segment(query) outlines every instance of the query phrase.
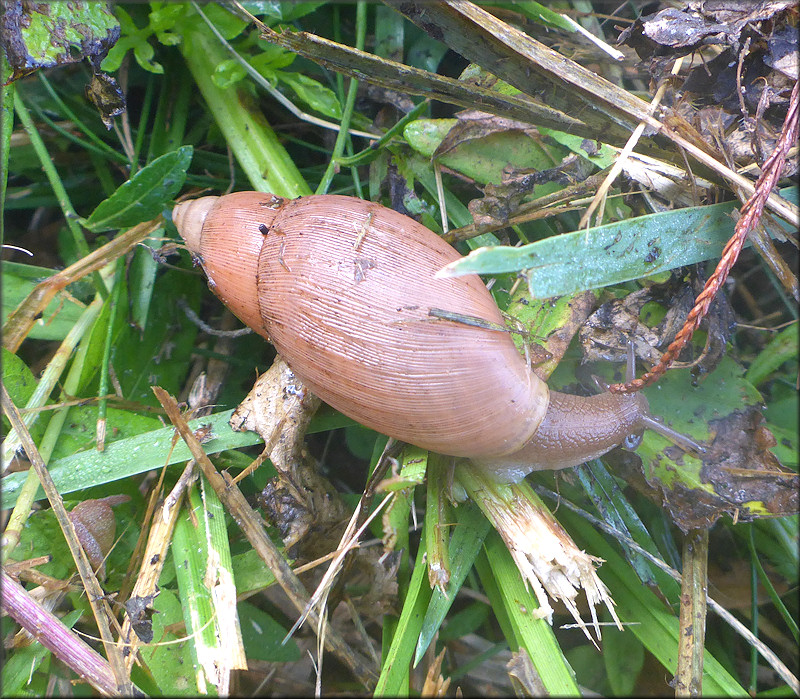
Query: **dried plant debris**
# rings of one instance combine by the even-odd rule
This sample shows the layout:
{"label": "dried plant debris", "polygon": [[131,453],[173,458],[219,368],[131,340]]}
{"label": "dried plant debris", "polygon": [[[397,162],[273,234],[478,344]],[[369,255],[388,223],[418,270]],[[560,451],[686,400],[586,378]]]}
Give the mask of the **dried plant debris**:
{"label": "dried plant debris", "polygon": [[134,631],[142,643],[148,644],[152,642],[153,638],[152,618],[154,614],[159,613],[153,606],[155,597],[159,594],[160,590],[156,586],[156,592],[152,594],[144,596],[132,597],[125,603],[125,608],[131,623],[131,627]]}
{"label": "dried plant debris", "polygon": [[343,583],[343,591],[352,602],[363,623],[383,624],[385,614],[397,615],[398,611],[398,571],[402,556],[401,552],[393,552],[385,553],[381,547],[370,547],[357,550],[351,557]]}
{"label": "dried plant debris", "polygon": [[107,129],[111,129],[113,125],[112,118],[121,115],[126,110],[126,103],[125,96],[121,88],[113,77],[101,71],[93,72],[91,83],[86,88],[86,96],[92,102],[99,113],[103,122]]}
{"label": "dried plant debris", "polygon": [[[683,9],[669,8],[640,18],[620,35],[619,42],[631,46],[648,65],[648,69],[656,84],[667,77],[676,58],[693,54],[692,66],[683,78],[677,78],[665,95],[663,104],[672,106],[674,116],[689,121],[711,143],[721,149],[741,167],[763,160],[773,149],[787,111],[790,91],[798,78],[797,41],[798,4],[793,0],[772,0],[761,2],[746,0],[692,0]],[[790,160],[789,177],[797,171],[797,156]]]}
{"label": "dried plant debris", "polygon": [[[300,563],[325,557],[337,548],[350,516],[350,511],[335,488],[319,472],[304,448],[304,439],[309,422],[321,402],[300,381],[282,359],[277,358],[272,367],[259,378],[250,393],[234,413],[229,422],[235,431],[248,430],[257,432],[265,440],[265,450],[280,476],[269,481],[257,500],[267,518],[278,530],[290,556]],[[397,594],[396,573],[399,557],[383,556],[383,551],[376,548],[358,549],[351,558],[343,586],[362,618],[372,620],[393,609]]]}
{"label": "dried plant debris", "polygon": [[[666,349],[684,324],[698,294],[703,289],[704,279],[698,269],[688,272],[677,270],[664,284],[655,284],[630,294],[622,299],[614,299],[604,304],[592,315],[581,329],[579,335],[584,354],[584,361],[601,361],[620,363],[626,360],[628,341],[633,341],[637,358],[654,366],[660,360],[662,352],[658,348]],[[696,374],[705,374],[714,370],[724,354],[726,345],[734,328],[734,315],[726,295],[721,292],[714,300],[701,326],[707,333],[705,345],[699,356],[692,356],[693,347],[689,345],[675,368],[692,366]],[[644,309],[645,305],[652,302],[668,309],[656,326],[650,328],[641,317],[649,315]]]}
{"label": "dried plant debris", "polygon": [[97,108],[106,127],[111,128],[111,118],[122,113],[126,108],[124,95],[114,78],[100,71],[100,63],[120,37],[120,25],[106,4],[93,2],[25,2],[19,0],[5,3],[0,18],[0,39],[12,72],[10,83],[41,68],[49,68],[88,60],[92,68],[93,78],[87,89],[87,96]]}
{"label": "dried plant debris", "polygon": [[[308,424],[321,402],[301,382],[282,359],[277,358],[269,370],[259,378],[251,391],[232,416],[230,422],[232,429],[237,431],[248,430],[256,432],[265,440],[265,451],[280,475],[266,486],[259,501],[268,516],[280,531],[285,545],[290,548],[305,540],[312,531],[317,535],[309,538],[306,544],[316,542],[327,548],[322,555],[336,546],[348,517],[347,510],[332,485],[320,475],[304,449],[304,439]],[[316,557],[310,551],[306,557]]]}
{"label": "dried plant debris", "polygon": [[556,166],[545,170],[527,169],[505,169],[502,174],[502,181],[500,185],[488,184],[483,188],[484,198],[471,200],[468,207],[476,226],[484,226],[494,228],[503,227],[517,211],[523,198],[533,193],[536,186],[551,183],[567,186],[584,181],[595,168],[590,161],[572,154],[567,156]]}
{"label": "dried plant debris", "polygon": [[546,696],[548,692],[546,686],[534,665],[526,649],[522,647],[512,655],[506,666],[507,670],[515,689],[516,696],[525,697]]}
{"label": "dried plant debris", "polygon": [[451,678],[445,678],[442,673],[442,665],[447,649],[443,649],[436,657],[430,665],[427,671],[421,694],[421,696],[428,697],[444,697],[448,696],[447,689],[448,691],[451,682]]}

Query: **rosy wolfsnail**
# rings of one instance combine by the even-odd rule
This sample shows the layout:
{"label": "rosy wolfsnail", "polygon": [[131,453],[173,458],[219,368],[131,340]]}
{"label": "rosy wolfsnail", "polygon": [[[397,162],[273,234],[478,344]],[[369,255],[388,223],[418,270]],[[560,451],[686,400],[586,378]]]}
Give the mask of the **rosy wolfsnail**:
{"label": "rosy wolfsnail", "polygon": [[[241,192],[218,197],[206,197],[177,204],[172,217],[189,250],[200,260],[212,291],[246,324],[271,342],[290,367],[321,399],[344,414],[381,433],[439,453],[473,459],[506,480],[517,480],[532,471],[570,467],[600,456],[649,426],[682,445],[687,442],[650,416],[647,401],[642,394],[580,397],[553,391],[531,371],[503,327],[504,321],[491,295],[478,276],[436,278],[436,272],[461,255],[430,230],[410,218],[375,203],[338,195],[315,195],[292,200],[257,192]],[[430,316],[431,308],[484,320],[485,328]]]}

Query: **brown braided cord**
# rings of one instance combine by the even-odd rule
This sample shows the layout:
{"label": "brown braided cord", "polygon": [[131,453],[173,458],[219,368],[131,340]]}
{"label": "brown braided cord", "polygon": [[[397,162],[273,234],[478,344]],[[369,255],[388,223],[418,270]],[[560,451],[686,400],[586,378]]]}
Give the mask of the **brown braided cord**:
{"label": "brown braided cord", "polygon": [[716,294],[727,278],[743,247],[749,232],[759,224],[767,198],[781,176],[789,149],[795,144],[798,134],[798,82],[796,82],[790,97],[790,104],[780,137],[773,152],[765,162],[755,186],[755,192],[742,208],[733,235],[725,246],[720,261],[699,295],[683,326],[662,356],[659,363],[641,377],[627,382],[609,385],[608,390],[613,393],[633,393],[653,383],[661,377],[684,348],[707,313]]}

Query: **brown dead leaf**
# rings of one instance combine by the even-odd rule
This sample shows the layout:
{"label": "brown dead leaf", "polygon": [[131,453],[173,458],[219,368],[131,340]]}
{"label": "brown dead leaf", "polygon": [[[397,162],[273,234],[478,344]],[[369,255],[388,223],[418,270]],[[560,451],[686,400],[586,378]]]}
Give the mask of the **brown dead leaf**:
{"label": "brown dead leaf", "polygon": [[159,613],[153,606],[154,599],[161,592],[156,585],[156,591],[152,594],[144,596],[131,597],[124,605],[130,621],[131,627],[142,643],[147,644],[151,643],[153,639],[152,618],[154,614]]}
{"label": "brown dead leaf", "polygon": [[447,696],[447,691],[450,685],[451,679],[443,677],[441,673],[443,660],[447,649],[445,648],[438,654],[429,667],[427,672],[421,693],[421,697],[442,697]]}
{"label": "brown dead leaf", "polygon": [[[713,525],[720,516],[726,514],[738,521],[751,521],[767,512],[775,516],[787,516],[798,512],[798,489],[800,478],[796,472],[786,469],[769,450],[776,443],[774,437],[764,424],[764,419],[759,409],[751,407],[710,423],[716,433],[714,440],[704,456],[700,474],[703,482],[713,487],[713,493],[696,488],[690,489],[678,482],[669,489],[663,489],[663,500],[674,521],[684,533],[694,528],[707,528]],[[754,513],[751,509],[752,504],[759,504],[762,512]]]}
{"label": "brown dead leaf", "polygon": [[522,198],[533,192],[536,185],[552,182],[567,186],[583,181],[591,174],[594,167],[591,162],[574,154],[568,156],[557,166],[542,171],[526,170],[504,170],[502,183],[498,185],[489,184],[484,187],[484,197],[470,201],[468,207],[476,226],[490,227],[494,229],[505,226],[520,206]]}
{"label": "brown dead leaf", "polygon": [[86,96],[96,107],[106,128],[110,130],[113,125],[113,118],[124,113],[126,109],[126,101],[124,93],[118,83],[112,76],[100,71],[95,71],[92,76],[91,82],[86,88]]}
{"label": "brown dead leaf", "polygon": [[[271,368],[260,377],[249,394],[236,410],[229,421],[235,431],[249,430],[257,432],[264,439],[266,452],[279,474],[278,478],[269,483],[260,497],[260,503],[272,521],[279,529],[287,547],[292,547],[304,541],[304,546],[296,553],[300,559],[312,560],[328,553],[336,547],[342,529],[348,518],[347,510],[332,485],[320,475],[304,449],[304,438],[311,418],[321,403],[301,382],[282,359],[277,357]],[[312,529],[316,536],[303,541]]]}
{"label": "brown dead leaf", "polygon": [[[797,3],[792,0],[769,0],[762,2],[735,0],[708,1],[693,0],[681,8],[671,7],[641,18],[620,34],[619,43],[630,45],[647,64],[654,84],[671,81],[662,103],[671,106],[672,113],[664,120],[672,125],[674,119],[683,120],[702,135],[707,144],[722,152],[739,165],[748,165],[763,161],[773,150],[788,108],[789,94],[798,75],[797,42]],[[682,78],[673,78],[668,75],[675,60],[693,53],[692,66]],[[789,176],[797,171],[797,157],[791,159]]]}
{"label": "brown dead leaf", "polygon": [[547,689],[541,677],[532,662],[527,650],[522,646],[517,652],[513,653],[506,666],[517,696],[525,696],[529,697],[544,696],[548,694]]}
{"label": "brown dead leaf", "polygon": [[[304,439],[308,425],[320,402],[297,378],[282,359],[277,357],[272,367],[259,378],[250,393],[234,413],[229,423],[236,432],[246,429],[257,432],[265,440],[265,448],[279,475],[268,483],[257,499],[266,516],[278,529],[285,545],[298,562],[313,561],[325,557],[337,548],[350,515],[349,510],[334,487],[320,474],[304,448]],[[383,556],[383,550],[370,548],[357,550],[351,557],[346,579],[340,581],[362,617],[372,620],[392,610],[397,595],[396,572],[399,556]],[[321,572],[315,569],[314,576]]]}

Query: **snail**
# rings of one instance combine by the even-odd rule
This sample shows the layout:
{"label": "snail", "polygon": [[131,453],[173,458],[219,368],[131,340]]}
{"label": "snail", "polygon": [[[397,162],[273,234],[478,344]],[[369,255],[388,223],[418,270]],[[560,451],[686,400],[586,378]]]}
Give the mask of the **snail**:
{"label": "snail", "polygon": [[116,521],[111,507],[131,499],[126,495],[119,495],[96,499],[88,499],[77,504],[68,514],[75,528],[77,536],[92,566],[101,578],[105,578],[105,559],[114,543],[116,530]]}
{"label": "snail", "polygon": [[[375,203],[338,195],[314,195],[291,200],[260,192],[240,192],[217,197],[204,197],[175,205],[172,218],[187,247],[201,263],[211,289],[240,320],[270,341],[298,377],[320,398],[340,412],[381,433],[441,454],[472,459],[501,480],[516,481],[533,470],[562,469],[596,458],[651,427],[683,447],[700,448],[651,417],[643,394],[576,396],[553,391],[531,371],[504,328],[503,318],[489,291],[477,275],[438,279],[435,272],[462,256],[435,233],[409,217]],[[432,308],[481,320],[473,325],[429,315]]]}

